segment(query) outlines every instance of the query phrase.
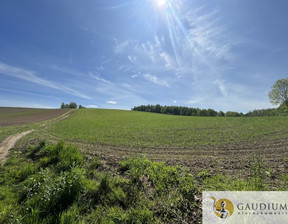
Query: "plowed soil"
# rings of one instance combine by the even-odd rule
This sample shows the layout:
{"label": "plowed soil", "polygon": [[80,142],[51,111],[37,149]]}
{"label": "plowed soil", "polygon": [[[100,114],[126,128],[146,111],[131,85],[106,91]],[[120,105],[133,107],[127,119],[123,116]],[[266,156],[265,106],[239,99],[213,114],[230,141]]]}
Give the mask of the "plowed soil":
{"label": "plowed soil", "polygon": [[149,148],[143,149],[102,146],[90,144],[79,144],[78,146],[85,151],[88,150],[92,154],[100,154],[103,159],[108,161],[112,166],[119,162],[125,157],[130,156],[144,154],[150,159],[159,162],[164,161],[169,165],[178,165],[187,167],[193,172],[199,172],[204,169],[208,171],[212,174],[217,174],[221,173],[226,174],[246,177],[250,175],[250,166],[253,162],[262,161],[262,165],[267,169],[271,169],[276,176],[281,177],[281,175],[288,172],[288,138],[284,138],[271,141],[245,142],[238,144],[219,147],[184,148]]}
{"label": "plowed soil", "polygon": [[0,126],[5,126],[16,125],[27,124],[52,119],[64,114],[70,110],[72,109],[43,109],[23,108],[16,108],[4,107],[0,107]]}

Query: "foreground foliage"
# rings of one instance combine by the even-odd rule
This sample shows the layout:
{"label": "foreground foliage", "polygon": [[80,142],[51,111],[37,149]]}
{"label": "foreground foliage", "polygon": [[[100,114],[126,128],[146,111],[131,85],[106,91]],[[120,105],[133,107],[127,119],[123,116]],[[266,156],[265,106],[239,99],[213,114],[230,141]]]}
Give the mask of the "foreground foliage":
{"label": "foreground foliage", "polygon": [[[21,150],[15,148],[11,150],[9,158],[1,168],[0,179],[0,223],[184,223],[201,223],[201,191],[206,190],[268,190],[272,188],[265,181],[265,171],[260,160],[251,161],[250,167],[251,173],[248,179],[236,179],[221,174],[213,176],[204,170],[193,175],[186,170],[177,166],[168,166],[163,163],[153,162],[143,157],[134,157],[125,159],[116,166],[105,169],[98,156],[90,157],[84,155],[76,148],[72,146],[66,146],[62,141],[55,145],[47,145],[43,141],[36,146]],[[283,179],[277,190],[287,190],[287,176]],[[273,172],[269,170],[272,179]]]}

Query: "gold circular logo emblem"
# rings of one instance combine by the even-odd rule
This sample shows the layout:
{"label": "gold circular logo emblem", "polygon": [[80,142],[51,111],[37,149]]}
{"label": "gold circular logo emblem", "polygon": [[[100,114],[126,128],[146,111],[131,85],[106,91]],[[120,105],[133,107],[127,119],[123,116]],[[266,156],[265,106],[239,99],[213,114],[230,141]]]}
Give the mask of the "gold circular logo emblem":
{"label": "gold circular logo emblem", "polygon": [[212,197],[212,198],[214,201],[213,208],[214,212],[219,218],[224,219],[225,219],[232,215],[234,210],[234,206],[232,202],[228,199],[223,198],[223,199],[216,200],[216,198]]}

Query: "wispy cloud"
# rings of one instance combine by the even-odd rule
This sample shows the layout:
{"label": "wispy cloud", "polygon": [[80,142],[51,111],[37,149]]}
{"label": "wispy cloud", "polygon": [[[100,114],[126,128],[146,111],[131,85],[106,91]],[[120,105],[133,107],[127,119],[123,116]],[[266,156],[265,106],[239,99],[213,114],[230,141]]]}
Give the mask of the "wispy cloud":
{"label": "wispy cloud", "polygon": [[137,57],[135,56],[128,55],[128,58],[130,62],[135,63],[137,62]]}
{"label": "wispy cloud", "polygon": [[121,42],[119,43],[117,39],[113,40],[115,41],[114,53],[119,54],[123,52],[129,44],[129,42],[127,41]]}
{"label": "wispy cloud", "polygon": [[165,66],[167,69],[171,69],[175,68],[175,63],[173,59],[168,53],[164,52],[162,52],[161,54],[160,52],[160,57],[164,60],[165,64]]}
{"label": "wispy cloud", "polygon": [[[22,94],[27,95],[28,95],[40,97],[47,97],[45,98],[50,97],[52,96],[42,94],[38,94],[30,92],[18,90],[4,88],[0,88],[1,91],[9,92],[24,95]],[[53,96],[52,98],[54,98]]]}
{"label": "wispy cloud", "polygon": [[190,100],[185,103],[187,104],[197,104],[204,101],[204,99],[202,98],[192,98],[194,99],[190,99]]}
{"label": "wispy cloud", "polygon": [[107,104],[112,104],[116,105],[118,103],[115,101],[106,101]]}
{"label": "wispy cloud", "polygon": [[98,106],[96,105],[87,105],[86,108],[98,108]]}
{"label": "wispy cloud", "polygon": [[[137,68],[143,70],[147,69],[160,70],[176,70],[176,65],[174,57],[165,49],[165,42],[164,37],[155,36],[153,41],[139,42],[135,40],[127,40],[119,44],[117,40],[114,51],[118,54],[123,54],[127,58],[130,63],[130,68],[132,69]],[[115,49],[119,49],[116,52]]]}
{"label": "wispy cloud", "polygon": [[[228,27],[224,27],[221,21],[221,13],[216,9],[213,11],[208,12],[210,13],[205,12],[205,7],[190,10],[184,17],[184,18],[188,25],[188,30],[189,40],[190,44],[192,44],[194,49],[197,49],[202,56],[209,59],[214,58],[214,60],[223,59],[229,61],[235,58],[231,50],[234,45],[239,44],[242,40],[232,35]],[[198,54],[194,54],[195,57]]]}
{"label": "wispy cloud", "polygon": [[49,105],[40,104],[31,102],[30,101],[28,102],[23,102],[23,100],[16,100],[8,99],[10,100],[5,99],[4,101],[4,99],[0,99],[0,105],[8,107],[15,107],[16,104],[18,108],[19,107],[34,108],[45,108],[49,109],[56,108]]}
{"label": "wispy cloud", "polygon": [[86,74],[80,71],[74,70],[70,68],[65,67],[54,64],[54,65],[49,66],[54,70],[62,73],[63,73],[76,76],[80,76],[81,77],[86,76]]}
{"label": "wispy cloud", "polygon": [[215,84],[217,85],[220,91],[223,96],[227,96],[228,94],[227,89],[225,85],[225,81],[221,80],[215,80],[214,83]]}
{"label": "wispy cloud", "polygon": [[162,80],[160,80],[157,76],[150,74],[144,74],[143,77],[147,80],[155,84],[167,87],[169,87],[169,85],[166,81]]}
{"label": "wispy cloud", "polygon": [[33,83],[58,90],[81,98],[87,99],[91,99],[90,97],[79,92],[73,89],[68,87],[61,84],[55,83],[45,79],[38,77],[34,71],[27,70],[19,67],[11,66],[2,62],[0,62],[0,72],[1,74],[10,76],[27,81]]}
{"label": "wispy cloud", "polygon": [[96,75],[91,72],[89,72],[89,74],[93,79],[106,83],[111,83],[109,81],[103,78],[98,75]]}

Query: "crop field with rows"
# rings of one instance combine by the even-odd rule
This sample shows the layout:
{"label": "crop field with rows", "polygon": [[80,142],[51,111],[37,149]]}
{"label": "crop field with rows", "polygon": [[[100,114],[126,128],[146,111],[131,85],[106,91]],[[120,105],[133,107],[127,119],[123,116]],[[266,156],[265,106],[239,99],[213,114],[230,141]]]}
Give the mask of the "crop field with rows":
{"label": "crop field with rows", "polygon": [[252,157],[256,157],[260,155],[265,157],[265,163],[271,167],[276,169],[281,173],[283,170],[283,158],[287,157],[288,117],[282,117],[193,117],[177,116],[131,111],[96,109],[81,109],[68,118],[51,126],[46,133],[50,138],[58,140],[64,140],[73,143],[82,144],[82,147],[94,151],[101,152],[106,155],[108,154],[113,157],[139,154],[145,154],[150,158],[159,161],[165,161],[173,164],[178,164],[187,166],[197,170],[206,169],[219,170],[225,172],[237,172],[246,167]]}

